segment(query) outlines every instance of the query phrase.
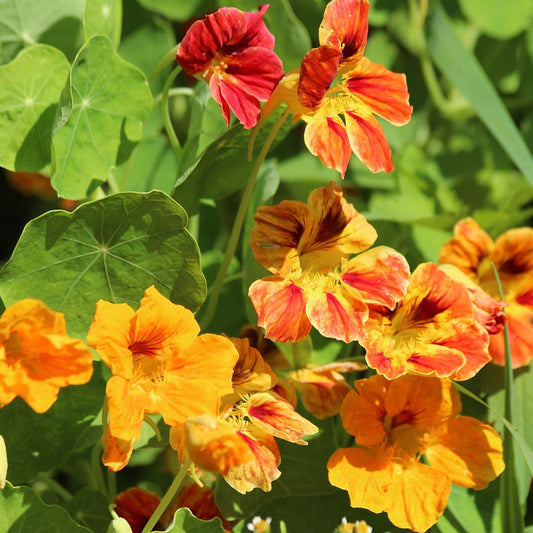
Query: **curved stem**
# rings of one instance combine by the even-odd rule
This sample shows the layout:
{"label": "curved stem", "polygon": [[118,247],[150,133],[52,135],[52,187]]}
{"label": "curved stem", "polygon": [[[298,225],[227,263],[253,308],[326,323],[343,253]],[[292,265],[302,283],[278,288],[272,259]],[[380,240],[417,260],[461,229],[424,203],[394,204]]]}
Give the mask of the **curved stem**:
{"label": "curved stem", "polygon": [[171,120],[168,102],[169,102],[169,93],[173,82],[181,70],[181,66],[177,65],[166,80],[162,91],[161,102],[162,112],[164,125],[170,142],[177,156],[181,155],[181,145],[174,130]]}
{"label": "curved stem", "polygon": [[166,66],[174,62],[175,60],[177,51],[180,45],[178,44],[168,52],[160,61],[157,65],[154,70],[151,74],[148,81],[151,83],[155,78],[160,71]]}
{"label": "curved stem", "polygon": [[188,470],[192,463],[191,459],[187,459],[182,465],[176,476],[154,512],[140,533],[150,533],[158,521],[173,499],[187,474]]}
{"label": "curved stem", "polygon": [[263,146],[252,169],[251,174],[243,193],[226,250],[224,258],[220,266],[210,294],[205,313],[200,322],[203,331],[207,328],[215,314],[222,286],[223,286],[226,274],[237,247],[256,179],[260,169],[276,136],[285,120],[291,111],[287,108],[282,114],[274,125]]}

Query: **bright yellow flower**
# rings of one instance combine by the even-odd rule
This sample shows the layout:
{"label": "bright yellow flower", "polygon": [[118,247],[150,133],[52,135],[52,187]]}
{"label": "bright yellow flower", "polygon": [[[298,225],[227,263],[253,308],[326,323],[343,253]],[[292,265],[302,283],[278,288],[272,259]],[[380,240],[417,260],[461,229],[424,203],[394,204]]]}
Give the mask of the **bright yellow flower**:
{"label": "bright yellow flower", "polygon": [[109,413],[109,435],[120,442],[122,450],[127,450],[126,443],[138,439],[145,413],[160,413],[168,425],[181,425],[189,418],[205,414],[217,415],[221,396],[232,392],[231,377],[238,354],[233,344],[228,339],[218,335],[206,334],[198,336],[200,329],[191,311],[170,301],[159,293],[153,286],[146,291],[138,311],[134,311],[128,304],[115,304],[101,300],[97,303],[95,316],[88,335],[88,343],[97,350],[102,361],[110,367],[112,375],[108,382],[106,391]]}
{"label": "bright yellow flower", "polygon": [[[371,378],[355,381],[355,390],[348,394],[341,409],[343,424],[348,433],[354,436],[357,447],[338,449],[328,461],[329,479],[333,485],[348,491],[352,507],[362,507],[376,513],[386,512],[392,523],[399,527],[421,532],[426,530],[436,522],[446,507],[452,483],[472,489],[483,489],[503,471],[502,440],[492,427],[468,416],[458,416],[461,409],[460,397],[449,379],[444,379],[407,375],[391,381],[380,375],[376,375]],[[420,462],[424,455],[428,465]]]}
{"label": "bright yellow flower", "polygon": [[48,410],[56,400],[61,387],[88,383],[93,373],[93,357],[90,350],[80,340],[71,338],[66,333],[66,325],[64,315],[48,308],[43,302],[33,299],[24,299],[8,307],[0,318],[0,407],[6,405],[19,395],[36,413],[42,413]]}
{"label": "bright yellow flower", "polygon": [[[525,227],[508,230],[500,235],[494,242],[473,218],[466,218],[457,223],[454,229],[454,237],[442,246],[439,260],[440,264],[451,264],[458,268],[492,297],[499,300],[499,293],[491,262],[496,266],[502,285],[506,316],[509,332],[513,368],[527,365],[533,356],[533,228]],[[491,336],[489,349],[493,362],[500,365],[505,365],[505,353],[503,331]]]}

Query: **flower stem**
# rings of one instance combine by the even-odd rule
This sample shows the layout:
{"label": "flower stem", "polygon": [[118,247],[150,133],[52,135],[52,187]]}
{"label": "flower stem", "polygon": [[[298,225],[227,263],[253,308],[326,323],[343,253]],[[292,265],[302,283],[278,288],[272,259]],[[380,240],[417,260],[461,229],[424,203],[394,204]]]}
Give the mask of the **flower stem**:
{"label": "flower stem", "polygon": [[175,61],[176,55],[179,45],[178,44],[168,52],[159,62],[150,76],[148,81],[151,83],[162,69]]}
{"label": "flower stem", "polygon": [[164,125],[170,142],[177,156],[181,154],[182,149],[172,124],[168,102],[169,102],[169,95],[172,84],[181,70],[181,66],[177,65],[166,80],[162,91],[161,102],[162,112]]}
{"label": "flower stem", "polygon": [[276,136],[285,120],[291,111],[287,108],[275,123],[262,148],[252,169],[251,174],[243,193],[226,250],[224,258],[220,266],[208,300],[206,310],[200,322],[202,330],[206,329],[213,318],[216,311],[221,290],[224,283],[226,274],[237,247],[257,176],[261,167]]}
{"label": "flower stem", "polygon": [[187,459],[182,465],[176,476],[154,512],[144,527],[141,533],[150,533],[175,496],[185,477],[192,463],[191,459]]}

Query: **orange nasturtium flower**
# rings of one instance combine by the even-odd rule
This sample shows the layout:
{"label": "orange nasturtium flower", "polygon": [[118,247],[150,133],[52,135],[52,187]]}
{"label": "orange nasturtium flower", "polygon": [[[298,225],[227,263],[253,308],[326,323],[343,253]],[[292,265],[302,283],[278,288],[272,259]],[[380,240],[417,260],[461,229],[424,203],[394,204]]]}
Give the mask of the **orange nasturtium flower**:
{"label": "orange nasturtium flower", "polygon": [[382,246],[367,250],[377,238],[376,230],[343,197],[342,189],[331,182],[328,187],[322,187],[310,192],[307,205],[299,201],[284,201],[274,206],[260,206],[254,218],[255,224],[251,233],[251,245],[255,256],[273,275],[254,282],[249,289],[249,294],[258,316],[258,325],[266,329],[265,336],[275,341],[296,342],[306,337],[313,326],[324,336],[348,342],[360,339],[363,334],[363,324],[368,319],[369,305],[380,305],[392,310],[405,292],[409,274],[408,264],[401,254],[390,248]]}
{"label": "orange nasturtium flower", "polygon": [[0,408],[8,404],[18,395],[37,413],[44,413],[54,404],[62,387],[88,383],[93,373],[93,356],[88,347],[80,340],[71,338],[66,334],[66,323],[63,313],[52,311],[41,301],[34,299],[24,299],[8,307],[0,317]]}
{"label": "orange nasturtium flower", "polygon": [[[494,241],[479,225],[473,218],[466,218],[457,223],[454,229],[454,237],[442,246],[439,258],[439,263],[454,265],[491,296],[496,299],[500,299],[497,283],[491,263],[495,265],[501,281],[511,347],[512,363],[513,368],[527,365],[533,356],[533,228],[525,227],[512,229],[503,233]],[[500,365],[505,365],[505,352],[503,331],[491,336],[489,349],[493,362]]]}
{"label": "orange nasturtium flower", "polygon": [[364,55],[368,31],[368,16],[369,4],[367,0],[332,0],[326,7],[319,31],[320,46],[309,51],[304,57],[300,68],[293,71],[281,80],[262,113],[264,117],[282,102],[286,103],[294,114],[295,120],[300,118],[307,123],[303,139],[311,153],[319,157],[326,166],[338,170],[343,178],[352,152],[373,172],[385,171],[389,172],[394,168],[389,147],[382,129],[374,115],[378,115],[395,125],[403,125],[409,121],[412,113],[406,84],[405,75],[391,72],[382,65],[371,62]]}
{"label": "orange nasturtium flower", "polygon": [[269,6],[263,4],[257,12],[244,12],[231,7],[221,9],[192,24],[181,42],[177,54],[177,61],[187,73],[200,76],[208,83],[213,97],[219,105],[227,124],[229,124],[231,110],[247,130],[255,126],[261,109],[260,102],[267,100],[283,75],[282,63],[274,51],[274,38],[263,23],[263,16]]}
{"label": "orange nasturtium flower", "polygon": [[423,263],[414,270],[405,296],[394,310],[374,308],[365,326],[365,337],[359,342],[367,349],[366,358],[368,364],[390,380],[407,373],[448,377],[458,380],[465,380],[474,376],[491,359],[488,351],[489,335],[486,329],[477,319],[477,314],[466,286],[454,280],[432,263]]}
{"label": "orange nasturtium flower", "polygon": [[[348,394],[340,411],[345,431],[354,436],[357,447],[338,449],[328,461],[329,479],[333,485],[348,491],[352,507],[362,507],[376,513],[386,512],[392,523],[399,527],[424,532],[436,522],[446,507],[452,483],[471,489],[483,489],[503,471],[502,442],[497,432],[489,425],[467,416],[458,416],[461,409],[460,397],[449,379],[407,375],[391,381],[381,375],[355,381],[355,389]],[[420,461],[423,455],[427,464]]]}
{"label": "orange nasturtium flower", "polygon": [[281,460],[279,449],[274,437],[298,444],[308,444],[302,437],[316,433],[318,428],[295,411],[291,404],[273,391],[277,378],[256,348],[250,346],[247,339],[232,339],[239,352],[239,360],[236,365],[233,378],[234,392],[222,399],[221,413],[219,417],[202,416],[187,420],[184,425],[171,428],[170,443],[182,459],[186,452],[196,465],[204,470],[220,473],[235,490],[245,494],[257,487],[265,491],[271,490],[271,483],[281,475],[278,466]]}
{"label": "orange nasturtium flower", "polygon": [[183,424],[186,419],[204,414],[217,415],[221,396],[232,392],[231,377],[238,354],[233,344],[226,338],[218,335],[206,334],[198,336],[200,329],[191,311],[180,305],[172,303],[152,286],[147,289],[138,310],[133,309],[127,304],[116,304],[101,300],[97,303],[95,316],[87,337],[89,344],[97,350],[101,359],[113,372],[107,384],[106,392],[109,415],[109,423],[104,434],[104,463],[114,470],[122,468],[127,462],[134,441],[139,438],[145,413],[160,413],[167,425]]}

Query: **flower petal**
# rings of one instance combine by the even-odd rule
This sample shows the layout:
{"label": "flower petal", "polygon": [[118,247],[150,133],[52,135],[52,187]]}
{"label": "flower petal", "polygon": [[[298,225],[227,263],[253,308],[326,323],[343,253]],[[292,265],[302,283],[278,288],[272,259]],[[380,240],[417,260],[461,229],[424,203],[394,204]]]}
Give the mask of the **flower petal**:
{"label": "flower petal", "polygon": [[504,467],[502,445],[502,441],[499,435],[492,427],[473,418],[465,416],[460,416],[450,421],[433,432],[431,442],[425,453],[431,467],[438,469],[447,474],[453,483],[461,486],[478,490],[483,489],[503,471]]}
{"label": "flower petal", "polygon": [[250,286],[249,296],[258,315],[258,326],[265,328],[265,336],[275,341],[288,342],[297,342],[305,338],[311,330],[311,324],[305,313],[305,307],[307,299],[304,290],[291,280],[276,276],[271,276],[255,282]]}
{"label": "flower petal", "polygon": [[369,107],[371,111],[395,125],[404,125],[410,120],[413,109],[409,104],[409,96],[405,74],[395,73],[390,71],[380,64],[374,63],[363,57],[348,75],[349,77],[345,83],[349,91],[360,99]]}

